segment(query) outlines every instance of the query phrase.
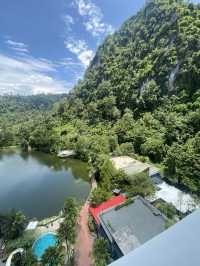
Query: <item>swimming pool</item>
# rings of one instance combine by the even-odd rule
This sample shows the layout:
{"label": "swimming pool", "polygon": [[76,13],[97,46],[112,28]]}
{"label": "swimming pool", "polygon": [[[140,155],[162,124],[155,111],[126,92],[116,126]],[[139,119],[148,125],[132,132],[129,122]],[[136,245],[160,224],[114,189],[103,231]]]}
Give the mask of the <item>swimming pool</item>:
{"label": "swimming pool", "polygon": [[35,256],[39,259],[41,259],[41,258],[45,252],[49,247],[53,247],[56,246],[57,242],[57,238],[55,234],[53,233],[48,233],[41,235],[34,243],[32,249]]}

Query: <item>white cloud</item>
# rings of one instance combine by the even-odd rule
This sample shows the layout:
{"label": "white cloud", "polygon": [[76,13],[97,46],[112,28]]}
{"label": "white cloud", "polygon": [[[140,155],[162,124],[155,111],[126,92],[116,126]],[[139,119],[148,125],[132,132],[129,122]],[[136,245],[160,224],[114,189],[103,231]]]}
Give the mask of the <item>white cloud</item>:
{"label": "white cloud", "polygon": [[84,66],[81,62],[77,62],[72,59],[73,58],[65,58],[58,63],[60,67],[62,67],[66,73],[71,74],[73,77],[74,84],[77,83],[78,80],[82,79],[83,75],[85,71],[85,67]]}
{"label": "white cloud", "polygon": [[23,53],[27,53],[29,52],[28,47],[29,46],[21,42],[16,42],[9,39],[4,42],[9,46],[9,48],[15,51]]}
{"label": "white cloud", "polygon": [[91,33],[95,37],[109,34],[113,33],[114,29],[111,25],[104,22],[103,21],[103,15],[101,9],[90,0],[73,0],[76,2],[74,2],[78,9],[79,14],[83,17],[86,30]]}
{"label": "white cloud", "polygon": [[80,61],[83,65],[85,67],[89,66],[90,62],[92,59],[94,55],[94,52],[88,48],[88,47],[85,41],[81,40],[76,40],[72,38],[69,39],[65,41],[65,46],[71,53],[75,54]]}
{"label": "white cloud", "polygon": [[11,57],[0,54],[0,94],[23,94],[25,95],[43,93],[65,93],[74,85],[60,80],[55,79],[52,74],[56,73],[55,65],[47,60],[43,59],[38,59],[31,57],[27,56],[18,58],[19,57]]}
{"label": "white cloud", "polygon": [[69,31],[73,30],[72,29],[72,27],[71,26],[75,23],[73,17],[69,15],[66,15],[62,17],[63,20],[65,24],[66,29]]}
{"label": "white cloud", "polygon": [[59,64],[67,69],[73,67],[81,68],[83,67],[82,63],[75,62],[72,58],[64,58]]}

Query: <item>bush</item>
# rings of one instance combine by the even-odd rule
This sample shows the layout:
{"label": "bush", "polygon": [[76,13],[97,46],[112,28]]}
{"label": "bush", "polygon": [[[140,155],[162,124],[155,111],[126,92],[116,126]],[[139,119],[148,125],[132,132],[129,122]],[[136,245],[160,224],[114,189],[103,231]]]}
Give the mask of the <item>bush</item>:
{"label": "bush", "polygon": [[119,146],[120,152],[121,150],[121,155],[133,155],[134,153],[134,151],[133,144],[129,142],[127,142],[122,144]]}
{"label": "bush", "polygon": [[88,225],[90,232],[95,232],[96,230],[94,222],[92,217],[90,216],[92,215],[89,215],[88,220]]}
{"label": "bush", "polygon": [[143,197],[149,196],[155,193],[155,188],[151,179],[148,175],[147,173],[140,173],[129,177],[129,181],[130,185],[127,188],[127,190],[130,194],[130,196],[135,196],[139,195]]}
{"label": "bush", "polygon": [[14,250],[20,247],[21,248],[27,249],[25,250],[31,249],[31,248],[33,244],[35,239],[33,233],[27,232],[25,232],[22,236],[14,240],[11,240],[6,243],[6,251],[8,254]]}
{"label": "bush", "polygon": [[107,241],[102,238],[97,238],[94,244],[93,251],[94,262],[94,266],[106,266],[108,264],[109,260],[108,244]]}
{"label": "bush", "polygon": [[102,203],[103,202],[111,198],[112,197],[112,193],[111,192],[107,192],[107,191],[100,187],[96,188],[95,188],[92,193],[90,200],[92,207],[96,207]]}
{"label": "bush", "polygon": [[171,204],[163,202],[159,202],[155,204],[155,207],[161,211],[161,213],[163,213],[167,218],[171,219],[175,218],[174,217],[177,213],[176,208]]}
{"label": "bush", "polygon": [[162,137],[158,135],[159,136],[148,138],[145,143],[141,145],[141,150],[143,155],[145,155],[149,156],[150,159],[155,162],[161,162],[165,154],[165,150],[164,141]]}

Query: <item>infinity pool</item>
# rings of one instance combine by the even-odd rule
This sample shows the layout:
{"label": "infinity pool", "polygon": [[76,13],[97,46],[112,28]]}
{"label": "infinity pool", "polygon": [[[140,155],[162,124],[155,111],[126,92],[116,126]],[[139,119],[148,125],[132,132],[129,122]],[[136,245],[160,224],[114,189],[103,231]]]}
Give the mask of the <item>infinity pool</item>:
{"label": "infinity pool", "polygon": [[39,259],[41,259],[41,258],[45,252],[49,247],[53,247],[56,246],[57,242],[57,238],[55,234],[53,233],[47,233],[38,238],[35,242],[32,249],[35,256]]}

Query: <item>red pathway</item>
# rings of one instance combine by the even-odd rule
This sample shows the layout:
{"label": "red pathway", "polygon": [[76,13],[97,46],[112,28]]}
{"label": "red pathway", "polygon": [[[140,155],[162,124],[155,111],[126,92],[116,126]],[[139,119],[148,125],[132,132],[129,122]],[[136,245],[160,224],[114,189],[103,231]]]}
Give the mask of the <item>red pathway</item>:
{"label": "red pathway", "polygon": [[88,226],[88,219],[89,207],[89,203],[87,200],[86,202],[82,208],[80,215],[79,222],[78,235],[76,247],[76,265],[79,266],[92,266],[92,254],[93,240],[90,233]]}

